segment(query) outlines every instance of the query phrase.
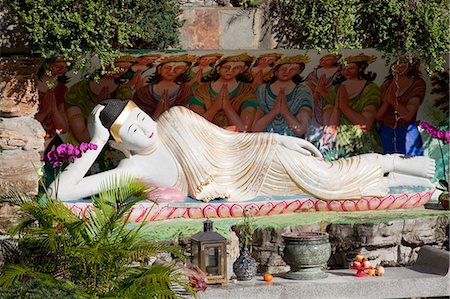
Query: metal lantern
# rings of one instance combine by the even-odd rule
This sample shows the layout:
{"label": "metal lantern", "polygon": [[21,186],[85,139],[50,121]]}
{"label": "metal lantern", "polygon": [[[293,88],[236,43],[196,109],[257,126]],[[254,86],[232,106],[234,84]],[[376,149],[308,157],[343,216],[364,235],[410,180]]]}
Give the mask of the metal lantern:
{"label": "metal lantern", "polygon": [[213,231],[213,222],[209,220],[204,221],[204,232],[199,232],[191,237],[191,262],[199,267],[207,276],[208,284],[212,284],[223,283],[227,281],[227,276],[226,269],[227,265],[226,258],[226,239],[218,233]]}

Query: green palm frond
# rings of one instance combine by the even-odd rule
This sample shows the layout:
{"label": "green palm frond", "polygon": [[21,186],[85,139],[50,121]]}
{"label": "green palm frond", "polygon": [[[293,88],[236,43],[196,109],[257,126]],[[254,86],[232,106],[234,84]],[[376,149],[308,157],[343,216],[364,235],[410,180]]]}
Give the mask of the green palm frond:
{"label": "green palm frond", "polygon": [[176,270],[174,265],[165,265],[160,264],[156,265],[153,265],[147,268],[135,268],[134,273],[124,280],[122,282],[118,288],[108,295],[114,295],[118,297],[135,298],[141,297],[143,293],[148,298],[182,298],[189,295],[195,295],[195,292],[190,285],[186,275],[180,271]]}
{"label": "green palm frond", "polygon": [[115,177],[102,185],[100,193],[93,198],[93,202],[94,210],[88,214],[88,219],[86,227],[86,235],[90,242],[96,242],[96,240],[104,240],[108,239],[115,242],[125,238],[136,241],[140,238],[138,233],[144,225],[144,223],[134,232],[124,229],[129,216],[129,210],[138,202],[146,199],[146,195],[145,191],[150,188],[135,179],[127,177]]}
{"label": "green palm frond", "polygon": [[146,257],[152,256],[159,252],[168,252],[184,259],[183,251],[176,246],[148,242],[144,222],[131,228],[128,222],[131,208],[141,200],[146,200],[148,187],[134,179],[125,177],[112,179],[103,186],[103,191],[93,199],[93,211],[81,219],[68,209],[66,205],[57,199],[52,199],[45,196],[29,200],[21,195],[11,196],[11,201],[19,204],[29,217],[9,232],[19,236],[18,245],[22,253],[19,260],[22,264],[7,267],[0,279],[1,284],[7,286],[27,278],[58,279],[69,279],[92,296],[103,295],[111,290],[118,290],[119,297],[138,297],[133,294],[140,294],[147,298],[159,297],[176,298],[194,293],[186,279],[185,275],[171,266],[135,267],[135,261],[144,261]]}
{"label": "green palm frond", "polygon": [[8,265],[3,268],[3,271],[0,277],[0,286],[4,288],[8,288],[14,283],[19,281],[23,281],[25,277],[30,277],[42,279],[42,280],[55,282],[57,280],[50,275],[36,271],[32,268],[21,264],[15,265]]}
{"label": "green palm frond", "polygon": [[0,251],[2,256],[5,263],[12,263],[16,261],[20,260],[22,253],[19,247],[18,241],[15,239],[5,239],[0,241]]}
{"label": "green palm frond", "polygon": [[7,202],[7,203],[11,203],[17,205],[21,205],[22,203],[32,201],[32,197],[29,195],[14,191],[9,191],[7,194],[0,197],[0,203]]}
{"label": "green palm frond", "polygon": [[[117,213],[118,217],[122,217],[133,205],[140,201],[147,199],[145,191],[150,189],[138,180],[127,176],[122,176],[120,177],[114,177],[103,184],[100,189],[98,196],[93,199],[94,206],[102,208],[103,212],[107,215],[113,211]],[[113,206],[116,210],[114,211]]]}
{"label": "green palm frond", "polygon": [[34,219],[27,219],[25,220],[20,222],[20,223],[13,227],[9,229],[8,230],[8,235],[13,236],[15,236],[27,228],[31,226],[36,223],[36,220]]}

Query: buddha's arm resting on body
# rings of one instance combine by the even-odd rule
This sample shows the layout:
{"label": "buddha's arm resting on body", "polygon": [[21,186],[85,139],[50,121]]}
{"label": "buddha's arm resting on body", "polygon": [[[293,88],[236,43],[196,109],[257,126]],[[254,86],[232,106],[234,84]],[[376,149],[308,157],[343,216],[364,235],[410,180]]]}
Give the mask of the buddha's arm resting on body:
{"label": "buddha's arm resting on body", "polygon": [[311,143],[301,138],[275,134],[276,137],[279,143],[279,145],[283,146],[291,150],[296,151],[304,155],[311,156],[311,155],[320,159],[323,157],[320,151]]}
{"label": "buddha's arm resting on body", "polygon": [[109,137],[109,131],[100,122],[99,115],[103,107],[98,105],[91,117],[94,123],[88,125],[93,137],[90,143],[94,143],[98,146],[96,150],[90,150],[84,153],[82,157],[76,160],[76,162],[67,166],[65,170],[60,173],[58,178],[51,184],[48,190],[50,195],[53,197],[58,197],[61,201],[73,200],[93,195],[98,193],[102,185],[109,179],[126,173],[119,168],[114,169],[86,177],[85,176],[105,145]]}

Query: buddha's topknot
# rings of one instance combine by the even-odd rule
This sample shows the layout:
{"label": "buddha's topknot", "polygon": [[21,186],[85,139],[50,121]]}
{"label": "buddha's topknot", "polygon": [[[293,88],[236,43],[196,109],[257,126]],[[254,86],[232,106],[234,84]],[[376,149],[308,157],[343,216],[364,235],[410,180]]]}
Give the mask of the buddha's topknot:
{"label": "buddha's topknot", "polygon": [[125,107],[128,104],[129,100],[110,99],[106,99],[108,100],[103,100],[100,104],[106,107],[100,112],[100,117],[99,115],[100,120],[104,127],[108,129],[110,129],[113,123],[114,123]]}

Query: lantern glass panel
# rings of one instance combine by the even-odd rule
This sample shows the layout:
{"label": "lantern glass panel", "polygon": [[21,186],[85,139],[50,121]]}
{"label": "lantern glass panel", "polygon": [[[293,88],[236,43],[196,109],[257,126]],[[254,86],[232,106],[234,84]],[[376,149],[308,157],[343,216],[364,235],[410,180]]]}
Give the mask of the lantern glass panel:
{"label": "lantern glass panel", "polygon": [[201,254],[200,250],[199,249],[199,245],[197,242],[193,241],[191,244],[191,260],[193,264],[199,266],[200,264],[200,258],[199,254]]}
{"label": "lantern glass panel", "polygon": [[209,246],[205,246],[204,251],[205,264],[205,268],[207,276],[217,276],[222,274],[222,257],[221,259],[222,253],[222,249],[220,245],[211,245]]}

